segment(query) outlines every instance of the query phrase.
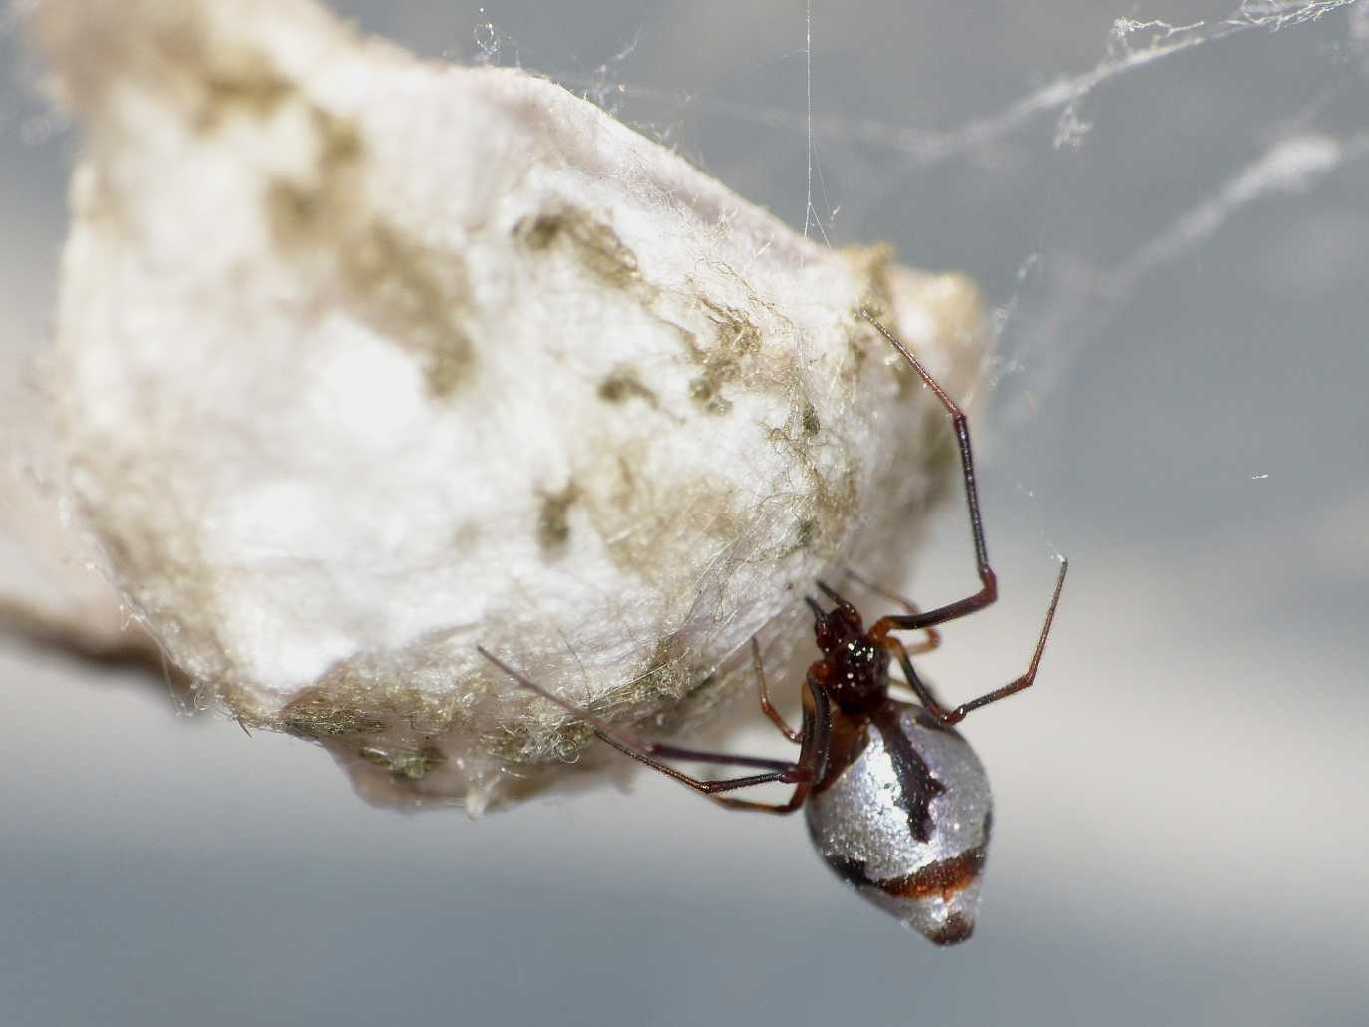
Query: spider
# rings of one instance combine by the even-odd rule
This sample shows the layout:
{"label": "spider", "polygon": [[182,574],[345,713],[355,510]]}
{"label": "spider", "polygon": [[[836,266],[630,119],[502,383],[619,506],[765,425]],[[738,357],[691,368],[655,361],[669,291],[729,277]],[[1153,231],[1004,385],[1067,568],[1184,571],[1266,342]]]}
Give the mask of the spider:
{"label": "spider", "polygon": [[[699,751],[635,738],[541,687],[480,646],[478,652],[523,687],[555,703],[589,724],[598,738],[628,756],[731,809],[786,814],[805,808],[812,843],[831,869],[864,897],[941,946],[965,941],[973,931],[992,818],[991,797],[985,769],[954,725],[976,710],[1030,687],[1036,677],[1069,566],[1063,558],[1038,641],[1026,672],[1006,685],[949,709],[917,674],[910,658],[938,646],[936,626],[986,608],[998,598],[997,578],[989,562],[978,498],[969,429],[964,413],[907,347],[866,310],[861,314],[917,373],[950,415],[957,440],[980,588],[970,596],[924,612],[862,580],[876,593],[900,603],[907,612],[885,615],[866,628],[855,606],[823,581],[816,586],[834,604],[828,609],[808,596],[820,658],[810,665],[802,693],[802,727],[793,729],[770,701],[758,643],[752,638],[752,656],[762,710],[784,736],[801,748],[795,761]],[[749,768],[757,773],[720,780],[697,779],[667,764],[666,759]],[[788,800],[772,804],[721,794],[766,783],[794,785]],[[919,705],[898,701],[889,695],[891,659],[897,662]],[[907,648],[892,632],[924,630],[926,639]]]}

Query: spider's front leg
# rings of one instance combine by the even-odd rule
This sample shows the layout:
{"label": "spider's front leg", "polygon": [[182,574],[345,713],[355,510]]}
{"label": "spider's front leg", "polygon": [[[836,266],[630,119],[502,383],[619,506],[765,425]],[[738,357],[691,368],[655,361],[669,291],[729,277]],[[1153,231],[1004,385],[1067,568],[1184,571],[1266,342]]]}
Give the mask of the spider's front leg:
{"label": "spider's front leg", "polygon": [[906,346],[867,311],[862,311],[862,315],[908,363],[937,398],[951,417],[953,429],[956,435],[972,535],[977,571],[981,584],[980,591],[963,599],[918,614],[890,615],[880,619],[872,628],[872,634],[882,636],[891,630],[910,630],[923,629],[959,618],[995,603],[998,595],[996,575],[989,562],[986,539],[980,509],[968,421],[963,411]]}
{"label": "spider's front leg", "polygon": [[891,637],[884,638],[881,643],[897,658],[909,687],[916,695],[928,713],[943,724],[949,726],[959,723],[971,712],[1030,687],[1034,682],[1045,648],[1068,570],[1068,561],[1062,558],[1060,570],[1040,634],[1027,672],[1005,685],[949,710],[938,700],[932,691],[917,675],[907,652],[899,641]]}

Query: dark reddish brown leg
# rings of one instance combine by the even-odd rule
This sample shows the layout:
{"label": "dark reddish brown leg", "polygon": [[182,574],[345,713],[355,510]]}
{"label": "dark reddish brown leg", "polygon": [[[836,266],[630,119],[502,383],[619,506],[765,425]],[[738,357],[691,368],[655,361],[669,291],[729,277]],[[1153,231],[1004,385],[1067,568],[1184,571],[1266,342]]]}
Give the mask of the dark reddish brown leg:
{"label": "dark reddish brown leg", "polygon": [[[625,755],[709,797],[713,797],[718,793],[769,783],[799,783],[806,789],[808,782],[806,772],[798,765],[711,753],[680,749],[648,743],[640,748],[628,745],[620,738],[608,735],[596,728],[596,736]],[[722,780],[703,780],[681,772],[657,759],[658,755],[667,758],[682,759],[690,761],[750,766],[769,762],[784,768],[764,773]],[[727,800],[728,805],[739,800]]]}
{"label": "dark reddish brown leg", "polygon": [[870,632],[880,638],[891,630],[917,630],[950,621],[991,605],[997,598],[996,576],[990,565],[979,503],[969,429],[965,414],[906,346],[865,310],[861,315],[884,337],[918,374],[950,414],[958,445],[977,567],[981,588],[977,593],[958,601],[916,614],[886,616],[875,623]]}
{"label": "dark reddish brown leg", "polygon": [[[865,578],[849,567],[845,567],[844,572],[845,576],[858,584],[871,593],[903,607],[911,615],[915,616],[921,613],[920,608],[911,601],[890,590],[886,589],[877,583]],[[941,645],[941,633],[934,627],[929,626],[923,629],[926,634],[924,641],[907,647],[907,652],[911,655],[922,655],[933,651]]]}
{"label": "dark reddish brown leg", "polygon": [[806,775],[805,779],[798,782],[790,798],[784,803],[770,804],[726,797],[713,797],[713,801],[729,809],[786,814],[794,812],[804,804],[815,783],[826,773],[831,746],[832,724],[830,700],[810,675],[805,690],[805,707],[803,727],[801,734],[803,748],[797,765]]}
{"label": "dark reddish brown leg", "polygon": [[929,685],[922,681],[913,668],[910,659],[910,653],[898,639],[890,636],[881,640],[880,644],[893,655],[903,670],[905,683],[916,695],[922,706],[937,719],[941,721],[946,707]]}
{"label": "dark reddish brown leg", "polygon": [[[705,752],[639,740],[617,730],[592,714],[542,688],[482,647],[477,645],[477,651],[521,686],[554,703],[588,723],[600,739],[631,758],[731,808],[783,813],[790,812],[804,801],[814,776],[813,770],[808,765],[753,757]],[[657,757],[729,765],[771,768],[767,773],[716,781],[697,779],[662,762]],[[796,784],[794,795],[787,803],[772,805],[718,797],[716,793],[775,782]]]}
{"label": "dark reddish brown leg", "polygon": [[795,744],[802,743],[802,732],[790,727],[778,710],[773,706],[769,699],[767,683],[764,672],[759,645],[754,636],[751,641],[754,671],[759,685],[760,703],[763,711],[785,737]]}
{"label": "dark reddish brown leg", "polygon": [[1040,635],[1027,672],[1007,685],[948,710],[938,701],[930,689],[920,680],[907,654],[895,639],[887,638],[883,643],[897,656],[908,685],[928,712],[941,723],[948,725],[957,724],[971,712],[1030,687],[1034,681],[1046,644],[1068,569],[1068,560],[1061,560],[1061,567]]}
{"label": "dark reddish brown leg", "polygon": [[726,808],[743,811],[765,812],[782,815],[791,813],[802,807],[807,798],[812,786],[811,782],[802,782],[797,785],[790,799],[783,803],[771,804],[720,796],[712,797],[714,802]]}

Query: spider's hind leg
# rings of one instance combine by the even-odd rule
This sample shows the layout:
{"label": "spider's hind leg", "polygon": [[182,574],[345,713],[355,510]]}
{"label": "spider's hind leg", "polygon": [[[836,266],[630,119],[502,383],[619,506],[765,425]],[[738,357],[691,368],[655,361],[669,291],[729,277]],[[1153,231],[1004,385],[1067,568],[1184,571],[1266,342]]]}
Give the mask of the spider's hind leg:
{"label": "spider's hind leg", "polygon": [[[522,687],[554,703],[586,722],[601,740],[633,759],[730,808],[786,813],[798,808],[806,797],[813,778],[812,770],[802,764],[757,757],[707,752],[641,740],[618,730],[593,714],[549,692],[479,645],[477,651]],[[757,768],[765,772],[726,780],[705,780],[694,777],[663,763],[661,759],[679,759],[685,761]],[[719,793],[767,783],[791,783],[796,785],[794,794],[788,802],[774,806],[719,797]]]}

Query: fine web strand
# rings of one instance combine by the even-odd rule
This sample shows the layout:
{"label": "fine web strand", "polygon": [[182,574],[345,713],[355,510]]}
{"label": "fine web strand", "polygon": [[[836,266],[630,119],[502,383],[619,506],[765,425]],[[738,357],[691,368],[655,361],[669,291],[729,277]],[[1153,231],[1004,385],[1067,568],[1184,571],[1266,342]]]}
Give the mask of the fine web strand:
{"label": "fine web strand", "polygon": [[[1090,70],[1058,77],[997,111],[969,121],[950,131],[937,131],[879,119],[844,116],[815,117],[811,101],[811,36],[812,0],[807,5],[808,39],[808,105],[803,115],[790,108],[756,104],[691,94],[687,102],[696,110],[746,123],[807,133],[809,140],[809,215],[805,219],[805,231],[810,225],[815,141],[846,145],[857,144],[884,152],[897,152],[911,169],[930,166],[980,150],[1015,133],[1040,116],[1056,111],[1073,120],[1073,108],[1104,84],[1188,50],[1257,29],[1271,32],[1311,23],[1337,11],[1369,0],[1305,0],[1289,2],[1247,0],[1224,17],[1175,26],[1163,21],[1120,18],[1114,22],[1104,58]],[[681,103],[681,92],[623,83],[619,91],[635,99],[672,105]],[[1078,132],[1057,132],[1060,145],[1077,142]],[[590,82],[572,75],[561,79],[571,85]]]}

